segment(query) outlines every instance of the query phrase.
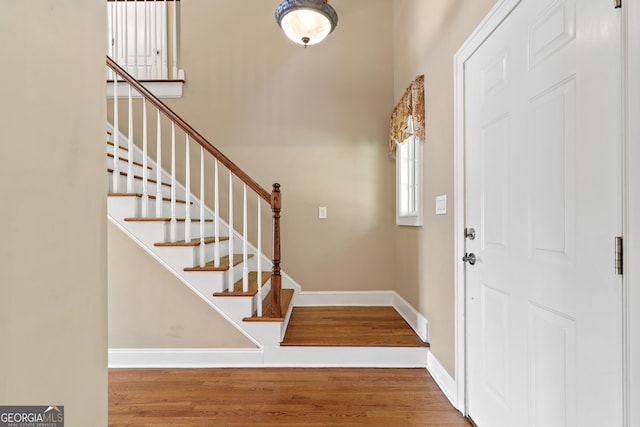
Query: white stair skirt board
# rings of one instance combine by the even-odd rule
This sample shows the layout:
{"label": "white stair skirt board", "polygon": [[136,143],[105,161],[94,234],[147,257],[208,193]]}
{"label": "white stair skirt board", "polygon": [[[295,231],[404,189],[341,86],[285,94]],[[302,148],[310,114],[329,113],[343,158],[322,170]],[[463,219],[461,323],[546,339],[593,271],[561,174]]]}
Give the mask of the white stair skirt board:
{"label": "white stair skirt board", "polygon": [[454,407],[459,410],[462,409],[458,406],[457,391],[457,385],[456,380],[453,379],[430,350],[427,359],[427,370],[433,378],[436,383]]}
{"label": "white stair skirt board", "polygon": [[[195,287],[190,283],[179,273],[133,235],[116,220],[109,215],[107,219],[130,238],[151,256],[161,265],[174,275],[179,280],[200,297],[210,306],[258,347],[262,346],[261,342],[245,330],[240,324],[243,318],[252,315],[244,313],[229,313],[224,311],[216,305],[213,299],[212,293],[207,290],[201,290]],[[274,324],[278,322],[268,322]]]}
{"label": "white stair skirt board", "polygon": [[294,296],[294,306],[393,306],[423,341],[428,342],[428,323],[425,317],[415,309],[395,291],[346,291],[340,292],[336,291],[308,292],[301,291]]}
{"label": "white stair skirt board", "polygon": [[109,368],[238,368],[261,367],[293,367],[322,368],[326,367],[377,368],[426,368],[429,352],[427,348],[369,347],[280,347],[276,345],[255,349],[169,349],[165,348],[121,349],[109,349]]}

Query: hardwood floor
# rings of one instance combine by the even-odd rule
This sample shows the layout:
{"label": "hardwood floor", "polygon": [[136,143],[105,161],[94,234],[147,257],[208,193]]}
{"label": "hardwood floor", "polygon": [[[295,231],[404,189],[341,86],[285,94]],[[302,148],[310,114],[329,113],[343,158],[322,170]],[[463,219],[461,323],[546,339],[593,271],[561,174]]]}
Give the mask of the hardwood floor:
{"label": "hardwood floor", "polygon": [[109,426],[311,426],[358,425],[393,427],[418,426],[472,426],[450,404],[425,369],[301,369],[283,368],[279,369],[248,368],[244,369],[112,369],[109,373]]}
{"label": "hardwood floor", "polygon": [[284,346],[371,346],[394,347],[423,347],[427,346],[393,307],[355,307],[294,307],[292,313],[285,336],[280,345]]}

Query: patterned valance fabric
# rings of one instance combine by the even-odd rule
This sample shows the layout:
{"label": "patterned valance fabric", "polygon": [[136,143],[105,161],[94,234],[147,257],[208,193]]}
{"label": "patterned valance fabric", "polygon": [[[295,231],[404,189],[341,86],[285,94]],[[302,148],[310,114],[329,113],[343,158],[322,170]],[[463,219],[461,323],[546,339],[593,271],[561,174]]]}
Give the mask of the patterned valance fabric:
{"label": "patterned valance fabric", "polygon": [[424,142],[425,138],[425,115],[424,92],[424,75],[419,75],[409,86],[391,114],[390,129],[389,148],[391,157],[395,157],[395,146],[405,140],[410,135],[407,131],[407,117],[412,115],[413,121],[414,135]]}

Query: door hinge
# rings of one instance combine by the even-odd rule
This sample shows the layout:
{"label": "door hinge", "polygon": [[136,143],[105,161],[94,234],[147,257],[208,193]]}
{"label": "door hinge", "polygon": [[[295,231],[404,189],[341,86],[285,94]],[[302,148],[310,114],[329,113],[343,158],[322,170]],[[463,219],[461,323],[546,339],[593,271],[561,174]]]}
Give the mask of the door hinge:
{"label": "door hinge", "polygon": [[623,239],[620,235],[615,238],[615,271],[617,275],[623,275]]}
{"label": "door hinge", "polygon": [[621,8],[622,4],[622,0],[614,0],[615,9],[616,8]]}

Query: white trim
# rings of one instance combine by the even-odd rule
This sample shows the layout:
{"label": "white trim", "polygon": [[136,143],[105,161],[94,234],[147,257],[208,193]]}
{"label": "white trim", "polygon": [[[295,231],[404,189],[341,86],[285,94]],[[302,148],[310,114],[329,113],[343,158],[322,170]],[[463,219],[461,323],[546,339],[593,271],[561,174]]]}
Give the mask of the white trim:
{"label": "white trim", "polygon": [[182,349],[160,348],[126,348],[122,349],[109,349],[108,368],[205,368],[262,366],[264,349],[211,349],[207,348],[201,349],[186,348]]}
{"label": "white trim", "polygon": [[640,113],[640,86],[637,77],[640,70],[640,0],[625,0],[622,9],[623,106],[623,234],[625,243],[624,247],[623,306],[623,376],[624,380],[623,393],[623,426],[628,427],[640,425],[640,407],[631,403],[640,400],[640,254],[636,247],[640,242],[640,171],[636,166],[640,161],[640,125],[636,118]]}
{"label": "white trim", "polygon": [[276,345],[259,349],[226,349],[206,348],[202,349],[184,348],[173,349],[169,348],[135,348],[109,349],[108,368],[219,368],[288,367],[324,368],[329,367],[372,368],[426,368],[430,350],[424,347],[281,347]]}
{"label": "white trim", "polygon": [[467,415],[466,365],[465,300],[465,285],[464,264],[459,261],[464,254],[465,200],[464,149],[464,95],[465,91],[464,80],[465,63],[518,4],[522,0],[499,0],[454,56],[454,191],[455,195],[454,216],[455,298],[455,350],[456,406],[463,414]]}
{"label": "white trim", "polygon": [[296,295],[295,306],[393,306],[393,297],[394,291],[320,291],[316,292],[302,291]]}
{"label": "white trim", "polygon": [[428,324],[427,319],[397,293],[393,291],[393,301],[392,305],[423,341],[428,343]]}
{"label": "white trim", "polygon": [[429,351],[427,359],[427,369],[430,374],[443,393],[454,407],[458,408],[457,401],[458,394],[456,381],[451,377],[447,371],[441,364],[431,351]]}
{"label": "white trim", "polygon": [[393,306],[424,342],[428,341],[428,324],[427,319],[405,300],[396,291],[331,291],[309,292],[301,291],[295,295],[294,306]]}
{"label": "white trim", "polygon": [[[183,88],[184,82],[179,80],[174,81],[155,81],[141,82],[141,84],[157,97],[161,99],[181,98],[183,94]],[[118,98],[123,98],[128,97],[128,83],[123,81],[118,81]],[[107,99],[113,99],[114,95],[113,82],[107,82]],[[142,98],[142,96],[134,89],[132,92],[134,99]]]}

